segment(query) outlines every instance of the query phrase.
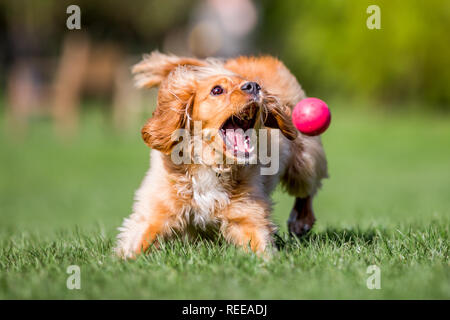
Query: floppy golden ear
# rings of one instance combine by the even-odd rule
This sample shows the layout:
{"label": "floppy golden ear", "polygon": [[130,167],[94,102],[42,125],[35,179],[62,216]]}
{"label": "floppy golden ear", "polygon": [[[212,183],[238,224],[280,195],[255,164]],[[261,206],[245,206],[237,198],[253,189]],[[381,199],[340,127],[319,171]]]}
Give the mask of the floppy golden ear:
{"label": "floppy golden ear", "polygon": [[142,138],[148,146],[167,154],[170,153],[173,147],[178,141],[173,139],[172,134],[178,129],[185,128],[187,122],[194,102],[196,81],[195,81],[194,72],[187,67],[178,67],[161,83],[158,95],[158,100],[157,107],[152,116],[147,122],[141,130]]}
{"label": "floppy golden ear", "polygon": [[143,60],[133,67],[132,72],[135,76],[135,82],[137,87],[144,88],[148,88],[159,85],[169,74],[179,66],[205,66],[206,64],[204,61],[193,58],[181,57],[163,54],[157,51],[153,51],[150,55],[144,55]]}
{"label": "floppy golden ear", "polygon": [[265,127],[272,128],[278,128],[283,134],[287,139],[292,140],[296,139],[298,132],[292,122],[291,115],[291,109],[287,106],[281,106],[275,99],[271,98],[266,98],[264,102],[265,108],[265,114],[263,114],[263,122]]}
{"label": "floppy golden ear", "polygon": [[193,77],[192,71],[189,70],[189,66],[205,66],[207,62],[193,58],[181,57],[163,54],[157,51],[153,51],[150,55],[145,55],[142,61],[135,65],[132,70],[135,75],[135,82],[138,87],[143,88],[149,88],[160,85],[157,107],[152,117],[147,122],[141,131],[142,136],[147,145],[168,154],[176,142],[171,139],[173,131],[184,127],[193,101],[195,79]]}

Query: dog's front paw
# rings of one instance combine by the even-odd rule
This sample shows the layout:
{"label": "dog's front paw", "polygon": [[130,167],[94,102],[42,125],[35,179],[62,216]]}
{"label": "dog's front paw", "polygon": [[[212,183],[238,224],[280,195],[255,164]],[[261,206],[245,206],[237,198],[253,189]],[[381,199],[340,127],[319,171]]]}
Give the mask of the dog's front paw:
{"label": "dog's front paw", "polygon": [[137,219],[137,215],[133,215],[129,218],[125,218],[122,227],[118,228],[120,232],[117,237],[117,242],[116,246],[114,250],[115,255],[123,259],[132,259],[136,258],[137,254],[142,251],[143,239],[142,241],[146,229],[146,225]]}
{"label": "dog's front paw", "polygon": [[135,258],[135,254],[133,252],[129,251],[122,247],[118,245],[113,249],[115,256],[116,256],[121,259],[125,260],[129,259],[133,259]]}
{"label": "dog's front paw", "polygon": [[130,237],[127,237],[126,233],[121,232],[118,236],[118,240],[116,245],[113,250],[115,255],[119,258],[124,259],[122,260],[132,259],[136,259],[137,247],[136,241],[132,241],[135,239],[130,239]]}

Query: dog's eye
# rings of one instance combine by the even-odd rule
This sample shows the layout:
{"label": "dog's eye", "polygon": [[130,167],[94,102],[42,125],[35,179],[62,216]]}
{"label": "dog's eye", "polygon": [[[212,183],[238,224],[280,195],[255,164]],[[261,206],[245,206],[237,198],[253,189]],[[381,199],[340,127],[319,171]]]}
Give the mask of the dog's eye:
{"label": "dog's eye", "polygon": [[223,93],[224,91],[224,89],[220,86],[216,86],[211,90],[211,94],[214,95],[219,95]]}

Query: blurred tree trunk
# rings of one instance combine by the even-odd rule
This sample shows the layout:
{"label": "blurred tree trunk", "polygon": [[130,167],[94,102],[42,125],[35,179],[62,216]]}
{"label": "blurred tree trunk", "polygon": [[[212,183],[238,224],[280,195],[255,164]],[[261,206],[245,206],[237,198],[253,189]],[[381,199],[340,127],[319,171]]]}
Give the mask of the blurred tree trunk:
{"label": "blurred tree trunk", "polygon": [[55,123],[55,128],[58,134],[67,135],[73,135],[77,130],[79,114],[79,107],[83,82],[87,67],[91,45],[87,36],[83,34],[78,33],[76,34],[68,34],[64,40],[62,53],[59,62],[53,84],[52,113]]}

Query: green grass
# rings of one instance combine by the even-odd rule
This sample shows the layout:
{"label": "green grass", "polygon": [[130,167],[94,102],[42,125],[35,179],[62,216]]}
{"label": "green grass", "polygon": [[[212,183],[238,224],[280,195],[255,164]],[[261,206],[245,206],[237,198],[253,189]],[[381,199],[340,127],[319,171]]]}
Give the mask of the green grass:
{"label": "green grass", "polygon": [[[41,298],[70,298],[229,299],[301,299],[305,298],[360,299],[450,298],[449,230],[450,206],[450,118],[434,116],[350,112],[336,106],[333,110],[333,124],[323,138],[329,161],[330,176],[315,201],[317,224],[309,236],[300,241],[287,238],[285,224],[293,200],[280,192],[276,193],[274,219],[279,225],[285,244],[271,260],[265,261],[223,243],[205,242],[186,244],[177,241],[165,244],[162,249],[134,261],[122,262],[111,256],[116,229],[130,212],[133,194],[148,167],[148,150],[140,139],[138,130],[118,134],[95,114],[84,117],[80,135],[69,143],[60,141],[53,135],[48,121],[36,119],[25,136],[19,137],[4,130],[0,134],[0,299]],[[373,263],[381,268],[381,290],[369,290],[366,286],[366,268]],[[68,265],[80,265],[82,290],[67,290],[66,284]]]}

